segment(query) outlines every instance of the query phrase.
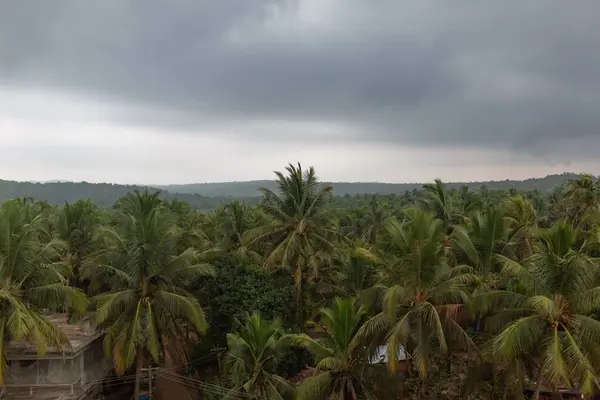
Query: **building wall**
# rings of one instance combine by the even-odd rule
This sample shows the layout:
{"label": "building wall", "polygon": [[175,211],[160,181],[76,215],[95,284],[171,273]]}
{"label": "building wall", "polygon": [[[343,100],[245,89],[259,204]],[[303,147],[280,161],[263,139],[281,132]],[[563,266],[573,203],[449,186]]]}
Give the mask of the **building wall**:
{"label": "building wall", "polygon": [[47,357],[28,360],[9,360],[10,364],[7,369],[5,376],[5,387],[9,400],[12,395],[20,398],[29,393],[30,398],[43,398],[52,399],[62,394],[71,395],[76,399],[78,394],[87,390],[92,386],[97,385],[111,369],[111,362],[103,355],[102,344],[102,339],[98,338],[79,353],[70,358]]}

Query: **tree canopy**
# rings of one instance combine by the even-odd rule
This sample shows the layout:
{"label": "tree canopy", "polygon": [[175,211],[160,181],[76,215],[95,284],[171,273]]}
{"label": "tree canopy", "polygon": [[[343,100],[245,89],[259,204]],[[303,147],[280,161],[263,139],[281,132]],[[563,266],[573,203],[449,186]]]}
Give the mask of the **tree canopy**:
{"label": "tree canopy", "polygon": [[[600,182],[592,175],[565,175],[517,183],[447,184],[439,180],[407,189],[376,184],[356,184],[380,194],[361,193],[358,186],[335,192],[348,184],[320,182],[314,168],[291,163],[253,195],[241,182],[237,200],[219,183],[209,187],[221,197],[207,199],[197,194],[176,195],[147,188],[68,183],[12,185],[12,192],[1,192],[26,196],[7,200],[0,207],[0,380],[8,367],[11,342],[25,339],[43,351],[68,346],[66,335],[46,317],[56,311],[75,319],[89,319],[104,335],[105,352],[119,376],[135,376],[132,393],[137,397],[145,370],[178,382],[200,398],[268,399],[491,398],[520,397],[529,389],[537,399],[545,391],[558,396],[566,388],[588,398],[599,391],[600,337]],[[53,196],[41,196],[47,188],[57,189]],[[68,192],[57,195],[60,184]]]}

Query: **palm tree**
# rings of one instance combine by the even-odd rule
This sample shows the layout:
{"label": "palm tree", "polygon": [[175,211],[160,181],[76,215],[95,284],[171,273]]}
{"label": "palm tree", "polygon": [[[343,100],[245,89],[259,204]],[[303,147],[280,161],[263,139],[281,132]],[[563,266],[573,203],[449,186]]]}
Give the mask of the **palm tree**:
{"label": "palm tree", "polygon": [[503,209],[497,207],[488,207],[483,214],[478,214],[466,225],[456,225],[452,234],[452,241],[458,261],[475,269],[482,277],[487,286],[493,286],[498,284],[496,274],[502,270],[509,245],[510,233]]}
{"label": "palm tree", "polygon": [[382,230],[386,220],[391,216],[391,208],[386,202],[382,201],[376,196],[372,196],[366,207],[363,208],[361,217],[358,222],[358,235],[355,235],[361,240],[370,244],[375,244]]}
{"label": "palm tree", "polygon": [[90,200],[79,200],[72,204],[66,203],[59,213],[57,223],[57,232],[58,236],[66,245],[66,253],[63,257],[63,261],[70,266],[72,273],[71,285],[85,289],[80,281],[80,270],[84,262],[91,256],[96,249],[94,237],[94,231],[98,223],[98,207]]}
{"label": "palm tree", "polygon": [[563,201],[567,202],[567,210],[575,226],[579,226],[588,219],[598,215],[600,199],[600,181],[595,179],[591,174],[584,174],[578,179],[568,181],[566,186],[567,188]]}
{"label": "palm tree", "polygon": [[369,257],[381,267],[381,278],[378,287],[382,292],[382,311],[370,319],[363,327],[361,335],[381,339],[387,338],[390,366],[393,371],[396,367],[392,356],[402,347],[411,353],[423,383],[424,392],[433,354],[437,348],[442,355],[447,354],[449,347],[474,350],[475,346],[459,323],[458,318],[467,313],[464,309],[469,300],[466,289],[479,279],[466,267],[452,269],[447,265],[443,243],[445,230],[442,221],[436,218],[431,213],[418,209],[407,209],[408,220],[402,223],[394,219],[388,223],[386,248],[378,254],[365,252],[364,256]]}
{"label": "palm tree", "polygon": [[185,290],[185,286],[200,276],[213,274],[212,266],[197,263],[198,253],[192,247],[181,252],[177,249],[182,231],[174,227],[176,218],[159,198],[158,193],[136,192],[121,198],[116,206],[119,217],[116,227],[104,229],[107,250],[99,257],[95,266],[86,271],[90,278],[104,282],[109,285],[110,291],[95,296],[93,300],[97,306],[96,319],[99,326],[106,329],[105,349],[114,361],[117,372],[122,373],[136,363],[135,400],[139,394],[139,376],[145,357],[149,356],[158,364],[167,352],[182,348],[181,341],[189,337],[189,332],[202,332],[206,327],[204,313],[197,300]]}
{"label": "palm tree", "polygon": [[514,256],[519,260],[525,259],[533,254],[533,235],[537,225],[536,213],[532,203],[520,195],[508,198],[504,203],[505,217],[509,231],[509,245],[514,247]]}
{"label": "palm tree", "polygon": [[357,241],[354,247],[350,247],[343,250],[340,255],[334,257],[334,266],[336,269],[335,280],[337,289],[347,297],[358,297],[366,290],[374,286],[377,279],[377,271],[370,261],[361,257],[360,253],[364,247],[363,243]]}
{"label": "palm tree", "polygon": [[43,223],[42,217],[32,215],[29,204],[16,200],[5,202],[0,208],[0,282],[0,345],[2,353],[0,360],[0,384],[2,384],[7,364],[6,352],[12,340],[26,340],[34,344],[42,355],[50,347],[69,347],[68,337],[56,326],[44,317],[42,310],[63,310],[68,307],[82,313],[88,305],[85,296],[79,289],[69,287],[67,281],[70,272],[68,267],[58,261],[65,246],[59,239],[52,239],[47,242],[39,242],[39,228]]}
{"label": "palm tree", "polygon": [[228,251],[233,253],[240,261],[260,264],[261,258],[259,254],[248,247],[243,238],[247,232],[265,223],[265,219],[259,210],[251,209],[244,203],[240,201],[235,201],[224,206],[218,222],[219,234],[222,235],[220,246]]}
{"label": "palm tree", "polygon": [[562,220],[540,234],[536,253],[521,265],[513,264],[513,270],[528,289],[525,293],[499,291],[487,294],[487,304],[497,311],[486,323],[489,328],[500,333],[492,340],[495,360],[532,360],[537,364],[535,380],[537,381],[536,400],[544,381],[556,391],[559,386],[566,385],[587,395],[598,389],[598,366],[600,362],[600,322],[589,316],[590,312],[597,309],[600,304],[600,289],[597,285],[598,264],[587,255],[590,243],[578,240],[576,232],[570,223]]}
{"label": "palm tree", "polygon": [[468,220],[471,215],[477,212],[480,212],[482,207],[482,202],[479,193],[470,190],[468,186],[464,185],[459,188],[457,195],[456,204],[457,213],[460,217],[460,220],[463,221]]}
{"label": "palm tree", "polygon": [[[278,266],[292,270],[297,296],[296,301],[300,305],[303,283],[310,278],[317,277],[319,268],[335,248],[335,244],[331,240],[337,233],[329,227],[328,221],[323,218],[322,210],[331,197],[332,187],[323,185],[319,181],[312,166],[307,170],[303,170],[299,163],[296,167],[290,163],[286,168],[287,176],[280,172],[275,172],[277,178],[276,183],[279,190],[278,194],[266,188],[261,188],[263,195],[262,208],[271,219],[269,223],[247,232],[246,237],[250,245],[265,242],[271,243],[272,248],[265,260],[265,267],[271,267]],[[304,318],[300,314],[299,321]]]}
{"label": "palm tree", "polygon": [[259,399],[267,398],[277,400],[289,399],[293,397],[294,389],[287,380],[276,374],[276,369],[283,353],[288,344],[287,339],[282,330],[281,321],[276,319],[272,321],[264,320],[257,312],[246,318],[246,319],[236,332],[227,334],[227,343],[229,351],[225,361],[225,366],[233,386],[225,396],[224,399],[237,399],[241,394],[242,398]]}
{"label": "palm tree", "polygon": [[174,222],[179,230],[179,236],[177,250],[181,252],[192,246],[197,249],[204,248],[211,246],[212,244],[202,225],[204,221],[202,214],[193,208],[186,202],[175,199],[167,204],[168,209],[175,215],[176,221]]}
{"label": "palm tree", "polygon": [[448,233],[452,224],[458,222],[457,218],[458,218],[456,205],[456,201],[451,194],[444,183],[439,179],[435,179],[434,184],[426,184],[423,186],[424,198],[420,201],[424,209],[430,211],[440,219]]}
{"label": "palm tree", "polygon": [[314,339],[305,334],[292,336],[292,343],[304,347],[313,353],[316,358],[316,366],[313,376],[302,382],[297,391],[296,400],[315,400],[335,398],[345,400],[345,399],[374,398],[375,390],[384,388],[392,389],[394,380],[388,373],[384,365],[372,364],[369,361],[374,346],[366,346],[359,333],[366,319],[365,309],[357,306],[355,300],[335,298],[331,308],[323,308],[320,312],[320,320],[317,325],[322,327],[322,338]]}

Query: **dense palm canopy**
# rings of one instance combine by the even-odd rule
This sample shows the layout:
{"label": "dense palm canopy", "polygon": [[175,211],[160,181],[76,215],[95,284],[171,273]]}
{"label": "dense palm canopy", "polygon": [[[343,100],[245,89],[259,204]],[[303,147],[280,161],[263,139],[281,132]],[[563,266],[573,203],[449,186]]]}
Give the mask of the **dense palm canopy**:
{"label": "dense palm canopy", "polygon": [[[443,244],[444,236],[443,222],[427,212],[416,209],[410,209],[405,211],[408,218],[402,223],[395,219],[390,220],[387,229],[386,251],[382,255],[366,254],[381,266],[381,279],[375,289],[383,292],[381,310],[366,323],[361,334],[375,339],[386,337],[391,354],[395,354],[402,348],[408,349],[411,353],[420,376],[425,380],[428,375],[433,354],[437,350],[443,354],[451,348],[473,350],[475,346],[460,324],[459,318],[465,314],[464,308],[468,302],[467,285],[477,281],[477,277],[467,268],[452,269],[447,263]],[[394,358],[390,357],[392,371],[395,367]]]}
{"label": "dense palm canopy", "polygon": [[[291,164],[277,174],[274,188],[261,190],[261,198],[228,201],[209,211],[200,211],[189,204],[160,193],[134,192],[120,198],[110,210],[84,200],[58,207],[29,198],[11,200],[0,206],[0,378],[9,366],[11,341],[27,340],[44,350],[69,346],[65,334],[45,316],[53,312],[66,312],[72,320],[90,317],[105,334],[105,351],[119,373],[136,374],[136,396],[146,367],[160,370],[176,360],[185,367],[170,376],[192,389],[202,387],[204,397],[249,399],[375,399],[428,397],[444,399],[464,398],[479,399],[518,397],[528,388],[538,396],[542,391],[558,394],[564,387],[588,396],[599,390],[600,338],[600,182],[587,174],[548,191],[448,185],[439,180],[411,192],[371,196],[366,194],[334,196],[331,186],[319,181],[314,169]],[[371,360],[375,350],[387,348],[386,365]],[[408,361],[400,363],[396,355],[405,353]]]}

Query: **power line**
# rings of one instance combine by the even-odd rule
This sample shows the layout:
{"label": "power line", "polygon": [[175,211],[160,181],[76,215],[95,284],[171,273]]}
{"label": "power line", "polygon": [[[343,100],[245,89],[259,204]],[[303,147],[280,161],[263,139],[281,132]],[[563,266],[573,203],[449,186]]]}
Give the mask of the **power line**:
{"label": "power line", "polygon": [[268,398],[261,396],[253,395],[239,390],[229,389],[202,381],[194,378],[166,373],[159,371],[157,373],[161,376],[167,379],[175,380],[179,380],[179,383],[186,384],[194,387],[198,389],[207,389],[207,391],[219,391],[223,393],[216,393],[218,394],[231,393],[235,393],[240,396],[248,398],[257,398],[264,399],[268,400]]}

